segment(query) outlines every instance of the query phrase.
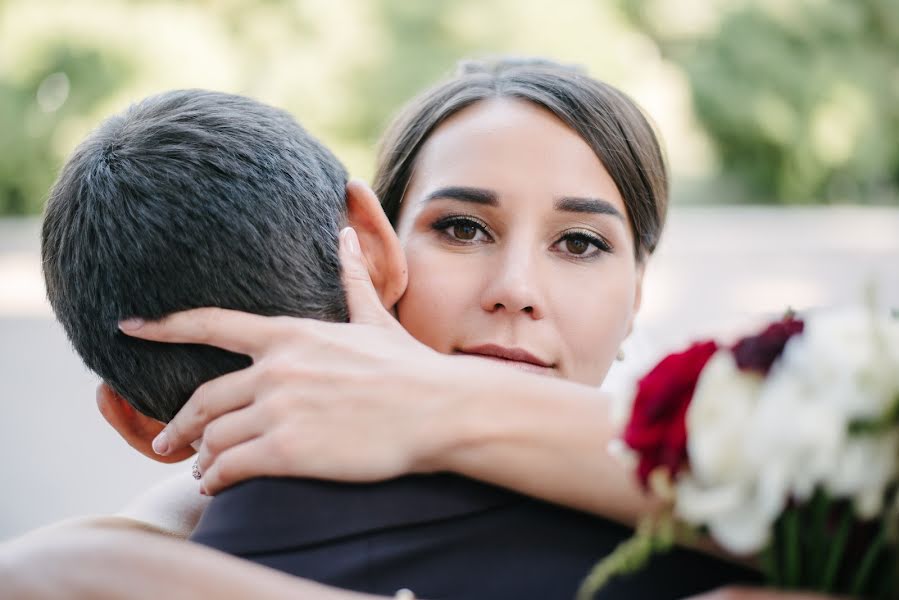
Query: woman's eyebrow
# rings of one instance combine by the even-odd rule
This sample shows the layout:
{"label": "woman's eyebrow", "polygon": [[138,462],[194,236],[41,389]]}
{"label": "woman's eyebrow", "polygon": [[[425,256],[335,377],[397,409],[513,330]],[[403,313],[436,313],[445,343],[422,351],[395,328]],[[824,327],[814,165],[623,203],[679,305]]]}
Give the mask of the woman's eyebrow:
{"label": "woman's eyebrow", "polygon": [[437,189],[429,194],[424,201],[426,203],[436,199],[449,199],[483,205],[498,206],[499,202],[496,193],[489,190],[478,188],[455,186],[450,186]]}
{"label": "woman's eyebrow", "polygon": [[612,203],[602,199],[596,198],[572,197],[563,197],[556,200],[554,205],[555,209],[567,212],[611,215],[625,222],[624,216],[621,213]]}

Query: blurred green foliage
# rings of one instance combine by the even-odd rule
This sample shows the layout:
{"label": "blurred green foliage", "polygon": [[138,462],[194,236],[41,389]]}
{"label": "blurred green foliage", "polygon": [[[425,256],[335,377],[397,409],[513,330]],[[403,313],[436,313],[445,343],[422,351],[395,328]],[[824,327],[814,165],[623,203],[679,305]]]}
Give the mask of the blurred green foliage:
{"label": "blurred green foliage", "polygon": [[[37,211],[58,166],[59,159],[52,146],[53,131],[68,118],[88,112],[99,100],[128,81],[129,65],[96,48],[81,48],[62,44],[35,49],[40,54],[33,59],[37,67],[21,81],[0,81],[0,170],[0,214],[21,214]],[[79,84],[72,86],[72,80]]]}
{"label": "blurred green foliage", "polygon": [[[665,0],[572,0],[555,6],[539,0],[264,0],[0,0],[0,215],[38,213],[60,166],[79,140],[104,117],[149,94],[178,87],[203,87],[250,95],[293,111],[301,122],[333,148],[357,176],[371,174],[374,143],[391,115],[420,89],[450,71],[460,58],[501,53],[541,55],[584,65],[592,74],[624,88],[648,108],[666,138],[675,179],[702,179],[706,197],[685,200],[784,202],[895,201],[899,177],[899,5],[893,0],[798,0],[794,1],[686,0],[691,8]],[[683,17],[699,6],[705,16],[692,23]]]}
{"label": "blurred green foliage", "polygon": [[637,0],[621,4],[636,24],[656,41],[666,56],[684,69],[689,78],[696,115],[713,142],[725,176],[741,185],[741,198],[763,203],[801,203],[847,201],[897,203],[899,180],[899,3],[894,0],[798,0],[782,2],[731,2],[715,16],[707,31],[687,32],[673,30],[655,0]]}

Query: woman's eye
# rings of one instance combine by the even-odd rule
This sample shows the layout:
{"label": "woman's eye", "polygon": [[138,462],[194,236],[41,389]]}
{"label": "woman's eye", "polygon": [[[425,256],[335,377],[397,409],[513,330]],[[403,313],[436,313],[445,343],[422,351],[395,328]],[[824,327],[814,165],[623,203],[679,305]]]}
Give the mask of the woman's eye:
{"label": "woman's eye", "polygon": [[586,240],[582,238],[569,238],[565,241],[566,245],[566,249],[570,254],[581,255],[587,252],[590,248],[591,244]]}
{"label": "woman's eye", "polygon": [[457,222],[452,227],[452,233],[454,237],[460,240],[465,240],[467,241],[475,239],[478,232],[478,227],[474,224],[470,222]]}
{"label": "woman's eye", "polygon": [[586,258],[594,256],[601,252],[610,252],[611,248],[605,241],[600,238],[585,234],[566,234],[556,245],[557,249],[564,254],[580,258]]}
{"label": "woman's eye", "polygon": [[472,219],[464,218],[452,218],[441,220],[434,224],[434,228],[451,241],[456,242],[479,242],[488,240],[489,236],[485,225]]}

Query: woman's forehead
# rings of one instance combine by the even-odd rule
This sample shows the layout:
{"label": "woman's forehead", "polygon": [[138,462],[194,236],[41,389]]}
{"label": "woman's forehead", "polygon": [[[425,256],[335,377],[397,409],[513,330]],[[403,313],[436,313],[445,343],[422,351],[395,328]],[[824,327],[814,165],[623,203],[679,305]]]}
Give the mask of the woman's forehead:
{"label": "woman's forehead", "polygon": [[560,197],[603,197],[625,214],[624,203],[614,182],[593,150],[576,132],[547,110],[522,100],[503,98],[481,101],[461,111],[440,125],[430,136],[420,151],[404,202],[420,200],[441,187],[460,186],[492,190],[499,198],[524,196],[542,198],[548,203]]}

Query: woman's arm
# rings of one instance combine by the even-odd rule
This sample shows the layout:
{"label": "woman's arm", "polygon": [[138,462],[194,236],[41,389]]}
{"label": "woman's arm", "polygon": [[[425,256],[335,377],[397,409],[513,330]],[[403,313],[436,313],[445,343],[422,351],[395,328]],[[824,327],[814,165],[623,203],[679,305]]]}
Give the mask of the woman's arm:
{"label": "woman's arm", "polygon": [[119,598],[157,600],[161,598],[172,600],[183,598],[256,599],[313,598],[317,600],[367,600],[376,597],[328,587],[294,577],[194,544],[170,539],[150,533],[95,524],[91,526],[79,525],[42,530],[0,545],[0,596],[21,599],[74,599],[97,600]]}
{"label": "woman's arm", "polygon": [[186,470],[158,483],[134,499],[115,515],[118,517],[145,524],[154,530],[178,538],[185,539],[191,535],[210,499],[199,493],[200,486],[191,473]]}
{"label": "woman's arm", "polygon": [[474,358],[439,354],[413,339],[382,306],[363,262],[341,247],[342,272],[353,323],[340,324],[281,317],[270,318],[219,309],[199,309],[175,314],[155,323],[133,322],[121,324],[125,334],[165,342],[209,344],[252,357],[254,365],[202,385],[153,444],[160,454],[172,453],[202,437],[198,458],[206,491],[212,494],[241,480],[260,475],[311,477],[347,481],[373,481],[413,472],[453,471],[559,503],[631,523],[646,510],[648,503],[625,470],[606,451],[613,434],[606,397],[595,388],[518,371]]}
{"label": "woman's arm", "polygon": [[466,383],[445,399],[432,421],[436,426],[435,437],[444,436],[442,444],[421,457],[418,468],[429,471],[450,471],[513,489],[522,493],[631,524],[653,508],[653,500],[643,493],[630,472],[607,451],[616,434],[610,419],[609,397],[594,388],[561,380],[527,374],[473,360],[459,370],[457,381],[465,376]]}

